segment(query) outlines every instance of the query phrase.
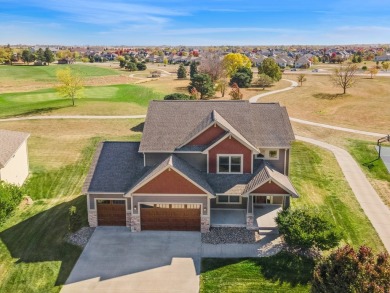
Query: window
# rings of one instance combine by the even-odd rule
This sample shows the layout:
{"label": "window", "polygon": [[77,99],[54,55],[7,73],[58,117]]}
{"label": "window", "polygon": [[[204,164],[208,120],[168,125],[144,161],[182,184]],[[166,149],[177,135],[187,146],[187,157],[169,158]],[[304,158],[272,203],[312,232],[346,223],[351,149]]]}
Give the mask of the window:
{"label": "window", "polygon": [[217,203],[222,204],[241,204],[241,197],[236,195],[218,195],[217,198]]}
{"label": "window", "polygon": [[256,154],[255,159],[264,159],[264,155],[260,153],[258,154]]}
{"label": "window", "polygon": [[272,158],[277,158],[278,152],[275,150],[271,150],[273,151],[269,151],[269,157]]}
{"label": "window", "polygon": [[242,155],[218,155],[218,168],[217,172],[220,173],[242,173]]}

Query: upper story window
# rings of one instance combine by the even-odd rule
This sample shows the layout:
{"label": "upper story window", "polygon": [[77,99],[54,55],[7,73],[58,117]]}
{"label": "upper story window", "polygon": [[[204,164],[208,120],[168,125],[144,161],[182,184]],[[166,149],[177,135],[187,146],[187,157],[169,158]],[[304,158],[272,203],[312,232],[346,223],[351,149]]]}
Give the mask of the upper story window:
{"label": "upper story window", "polygon": [[218,166],[217,173],[234,173],[238,174],[243,173],[243,162],[242,164],[243,159],[243,155],[218,155],[218,161],[217,159]]}
{"label": "upper story window", "polygon": [[275,149],[269,149],[267,150],[262,150],[262,153],[256,155],[255,158],[256,159],[276,160],[280,159],[279,158],[279,150]]}

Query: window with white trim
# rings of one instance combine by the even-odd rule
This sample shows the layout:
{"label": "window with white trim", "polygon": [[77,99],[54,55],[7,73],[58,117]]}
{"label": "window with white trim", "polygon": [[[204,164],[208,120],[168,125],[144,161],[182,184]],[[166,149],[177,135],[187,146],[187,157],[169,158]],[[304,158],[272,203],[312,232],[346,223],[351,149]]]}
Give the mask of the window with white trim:
{"label": "window with white trim", "polygon": [[217,203],[220,204],[241,204],[241,197],[237,195],[217,195]]}
{"label": "window with white trim", "polygon": [[272,159],[278,159],[279,156],[278,151],[279,150],[269,150],[269,158]]}
{"label": "window with white trim", "polygon": [[218,155],[217,158],[217,173],[231,173],[236,174],[243,173],[243,155]]}

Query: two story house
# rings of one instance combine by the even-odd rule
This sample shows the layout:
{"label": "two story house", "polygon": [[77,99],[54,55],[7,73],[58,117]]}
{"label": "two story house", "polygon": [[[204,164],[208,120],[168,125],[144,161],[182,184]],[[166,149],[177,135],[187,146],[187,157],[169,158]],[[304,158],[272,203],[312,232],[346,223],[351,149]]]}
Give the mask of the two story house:
{"label": "two story house", "polygon": [[[226,211],[240,211],[244,216],[243,225],[249,229],[261,226],[255,220],[256,210],[268,205],[286,208],[290,205],[290,198],[299,196],[288,178],[291,142],[295,139],[286,109],[277,103],[250,103],[246,101],[152,101],[149,106],[141,142],[104,142],[99,146],[84,186],[84,191],[87,196],[89,226],[112,225],[127,225],[132,231],[153,230],[186,230],[207,232],[213,223],[214,215]],[[224,224],[230,225],[227,219]]]}

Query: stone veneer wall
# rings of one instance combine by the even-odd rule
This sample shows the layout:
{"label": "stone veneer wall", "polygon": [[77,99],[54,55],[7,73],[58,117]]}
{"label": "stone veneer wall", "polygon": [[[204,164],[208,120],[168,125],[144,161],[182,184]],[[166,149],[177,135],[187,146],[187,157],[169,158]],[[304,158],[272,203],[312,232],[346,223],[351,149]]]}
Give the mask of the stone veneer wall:
{"label": "stone veneer wall", "polygon": [[201,233],[205,233],[209,232],[210,228],[210,217],[208,216],[202,216],[201,219]]}
{"label": "stone veneer wall", "polygon": [[97,211],[95,210],[88,210],[88,218],[89,226],[92,227],[96,227],[98,226],[97,215]]}
{"label": "stone veneer wall", "polygon": [[247,230],[248,229],[253,228],[254,226],[254,216],[251,214],[247,214],[246,221]]}
{"label": "stone veneer wall", "polygon": [[126,227],[131,228],[131,223],[132,213],[128,211],[126,211]]}
{"label": "stone veneer wall", "polygon": [[134,232],[139,232],[141,231],[141,227],[140,220],[141,222],[140,216],[139,214],[135,214],[131,216],[131,231]]}

